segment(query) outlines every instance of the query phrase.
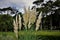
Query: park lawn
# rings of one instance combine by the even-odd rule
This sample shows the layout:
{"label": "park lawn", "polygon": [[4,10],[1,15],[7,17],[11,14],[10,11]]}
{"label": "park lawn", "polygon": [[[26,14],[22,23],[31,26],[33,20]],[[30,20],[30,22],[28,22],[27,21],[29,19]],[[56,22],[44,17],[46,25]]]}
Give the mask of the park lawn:
{"label": "park lawn", "polygon": [[[51,30],[46,31],[48,30],[44,30],[42,31],[19,31],[19,35],[37,35],[48,36],[60,36],[60,31],[58,30],[49,31]],[[0,32],[0,35],[6,35],[15,36],[15,33],[13,32]]]}
{"label": "park lawn", "polygon": [[55,30],[53,31],[47,30],[49,31],[46,30],[42,30],[44,31],[19,31],[19,40],[60,40],[60,31]]}
{"label": "park lawn", "polygon": [[[38,38],[41,38],[43,40],[44,39],[49,40],[47,39],[51,40],[54,39],[52,40],[58,39],[56,40],[60,40],[60,31],[56,30],[50,31],[51,30],[46,31],[48,30],[43,30],[41,31],[19,31],[19,35],[18,33],[19,37],[18,40],[41,40]],[[3,40],[17,40],[15,36],[15,33],[13,32],[0,32],[0,39]],[[1,37],[1,35],[2,35],[2,36]]]}
{"label": "park lawn", "polygon": [[13,32],[0,32],[0,35],[4,35],[15,36],[15,33]]}
{"label": "park lawn", "polygon": [[17,40],[17,39],[14,32],[0,32],[0,40]]}
{"label": "park lawn", "polygon": [[60,36],[60,31],[58,30],[51,30],[53,31],[47,30],[43,30],[41,31],[19,31],[19,35],[37,35],[48,36]]}

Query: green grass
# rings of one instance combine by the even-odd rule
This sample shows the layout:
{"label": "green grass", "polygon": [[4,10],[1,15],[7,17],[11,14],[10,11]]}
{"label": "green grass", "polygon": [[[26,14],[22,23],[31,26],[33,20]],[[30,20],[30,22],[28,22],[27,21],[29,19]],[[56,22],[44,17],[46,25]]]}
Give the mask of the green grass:
{"label": "green grass", "polygon": [[0,40],[17,40],[16,36],[15,38],[15,33],[13,32],[0,32]]}
{"label": "green grass", "polygon": [[41,31],[19,31],[19,40],[60,40],[60,31],[56,30],[50,31],[51,30],[46,31],[48,30],[43,31],[45,30]]}
{"label": "green grass", "polygon": [[[58,30],[51,30],[53,31],[47,30],[49,31],[45,30],[41,30],[43,31],[19,31],[19,36],[18,40],[41,40],[39,39],[44,40],[60,40],[60,31]],[[15,36],[15,33],[13,32],[0,32],[0,40],[17,40]]]}
{"label": "green grass", "polygon": [[31,35],[38,35],[49,36],[60,36],[60,31],[56,30],[52,31],[48,31],[46,30],[44,31],[19,31],[19,35],[26,35],[24,34]]}

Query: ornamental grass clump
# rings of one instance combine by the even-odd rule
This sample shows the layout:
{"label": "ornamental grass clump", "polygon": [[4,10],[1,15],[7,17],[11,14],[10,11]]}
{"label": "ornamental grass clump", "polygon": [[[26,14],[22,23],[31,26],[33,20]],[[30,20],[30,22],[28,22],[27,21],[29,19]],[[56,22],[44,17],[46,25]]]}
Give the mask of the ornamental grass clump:
{"label": "ornamental grass clump", "polygon": [[36,9],[32,10],[31,9],[29,18],[28,29],[30,29],[32,25],[32,23],[33,25],[36,19],[36,10],[34,10]]}
{"label": "ornamental grass clump", "polygon": [[23,24],[26,30],[27,28],[28,30],[27,26],[29,21],[29,17],[30,15],[26,8],[24,8],[25,14],[24,12],[23,17],[24,23]]}
{"label": "ornamental grass clump", "polygon": [[37,15],[36,9],[30,10],[30,8],[26,9],[27,8],[24,8],[25,12],[23,15],[23,17],[24,23],[23,23],[25,27],[25,29],[30,29],[32,25],[32,23],[33,25],[36,19],[36,13]]}

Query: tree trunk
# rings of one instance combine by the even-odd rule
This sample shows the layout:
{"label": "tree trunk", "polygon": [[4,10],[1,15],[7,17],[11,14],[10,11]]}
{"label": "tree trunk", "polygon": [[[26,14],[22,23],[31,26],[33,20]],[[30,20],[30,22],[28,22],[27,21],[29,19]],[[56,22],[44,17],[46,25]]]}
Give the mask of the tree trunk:
{"label": "tree trunk", "polygon": [[40,29],[42,30],[42,22],[41,25]]}
{"label": "tree trunk", "polygon": [[40,29],[41,28],[42,31],[43,21],[43,14],[42,14],[41,25]]}
{"label": "tree trunk", "polygon": [[42,29],[43,23],[42,25],[43,21],[41,18],[41,25],[40,29],[42,30]]}
{"label": "tree trunk", "polygon": [[5,32],[7,32],[7,29],[5,29]]}
{"label": "tree trunk", "polygon": [[59,30],[60,28],[60,20],[59,22]]}
{"label": "tree trunk", "polygon": [[50,29],[52,30],[53,29],[52,24],[52,18],[51,16],[50,23]]}

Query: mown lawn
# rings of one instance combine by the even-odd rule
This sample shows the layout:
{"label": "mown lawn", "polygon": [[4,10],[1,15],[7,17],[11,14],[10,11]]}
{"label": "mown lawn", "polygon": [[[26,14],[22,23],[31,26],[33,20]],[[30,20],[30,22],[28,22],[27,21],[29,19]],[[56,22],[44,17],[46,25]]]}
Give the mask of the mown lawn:
{"label": "mown lawn", "polygon": [[13,32],[0,32],[0,40],[17,40],[16,36],[15,38],[15,33]]}
{"label": "mown lawn", "polygon": [[44,31],[19,31],[19,40],[60,40],[60,31],[54,30],[52,31],[48,30],[50,31],[44,30],[46,31],[42,30]]}
{"label": "mown lawn", "polygon": [[37,35],[48,36],[60,36],[60,31],[58,30],[51,30],[53,31],[47,30],[49,31],[45,30],[46,31],[42,30],[44,31],[19,31],[19,35],[26,35],[24,34],[31,35]]}
{"label": "mown lawn", "polygon": [[[48,30],[44,30],[42,31],[19,31],[19,36],[18,40],[60,40],[60,31],[58,30],[49,31],[51,30],[46,31]],[[0,32],[0,40],[17,40],[15,36],[15,33],[13,32]]]}

